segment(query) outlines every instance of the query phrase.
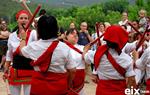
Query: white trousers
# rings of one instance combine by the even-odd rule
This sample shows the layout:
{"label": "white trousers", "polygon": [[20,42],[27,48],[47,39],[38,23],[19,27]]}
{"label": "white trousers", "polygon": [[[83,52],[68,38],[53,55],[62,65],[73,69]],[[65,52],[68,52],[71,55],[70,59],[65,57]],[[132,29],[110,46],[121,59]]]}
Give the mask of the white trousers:
{"label": "white trousers", "polygon": [[21,89],[23,91],[23,95],[30,95],[30,93],[31,85],[27,85],[21,84],[23,85],[11,85],[9,86],[11,95],[21,95]]}

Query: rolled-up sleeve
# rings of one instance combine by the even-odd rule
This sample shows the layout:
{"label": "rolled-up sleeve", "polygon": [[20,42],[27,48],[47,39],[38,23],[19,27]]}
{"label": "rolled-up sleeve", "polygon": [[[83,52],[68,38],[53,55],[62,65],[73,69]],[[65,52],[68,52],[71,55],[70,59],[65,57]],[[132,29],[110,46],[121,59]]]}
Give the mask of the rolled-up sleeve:
{"label": "rolled-up sleeve", "polygon": [[66,57],[67,63],[66,68],[68,69],[72,69],[76,67],[76,62],[74,58],[72,57],[71,50],[69,50],[67,58]]}
{"label": "rolled-up sleeve", "polygon": [[84,57],[85,61],[85,62],[91,64],[89,63],[94,63],[94,59],[95,51],[89,50],[85,55]]}
{"label": "rolled-up sleeve", "polygon": [[144,70],[146,66],[147,62],[148,64],[148,59],[150,55],[150,50],[149,52],[150,49],[145,50],[144,52],[140,58],[140,60],[139,58],[136,62],[136,67],[142,70]]}
{"label": "rolled-up sleeve", "polygon": [[6,61],[12,61],[13,59],[13,49],[11,45],[11,39],[9,37],[8,42],[7,44],[8,48],[6,55]]}

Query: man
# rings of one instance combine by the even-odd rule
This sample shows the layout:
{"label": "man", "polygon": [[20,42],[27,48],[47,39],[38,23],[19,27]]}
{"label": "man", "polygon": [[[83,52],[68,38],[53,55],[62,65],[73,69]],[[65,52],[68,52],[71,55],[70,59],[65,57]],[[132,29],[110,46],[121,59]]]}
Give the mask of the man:
{"label": "man", "polygon": [[81,30],[79,32],[79,37],[78,44],[80,45],[84,45],[84,46],[88,44],[88,43],[92,41],[92,39],[87,29],[88,26],[86,22],[82,22],[80,26]]}

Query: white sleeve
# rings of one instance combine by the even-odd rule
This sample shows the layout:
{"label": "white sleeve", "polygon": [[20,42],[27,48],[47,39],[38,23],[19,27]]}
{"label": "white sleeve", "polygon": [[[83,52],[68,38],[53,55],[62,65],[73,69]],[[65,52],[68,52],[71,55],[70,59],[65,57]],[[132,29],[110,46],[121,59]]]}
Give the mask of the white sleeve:
{"label": "white sleeve", "polygon": [[34,44],[32,43],[28,44],[28,45],[23,47],[21,50],[22,55],[26,57],[27,58],[29,58],[33,60],[36,60],[36,54],[33,53],[38,52],[33,48]]}
{"label": "white sleeve", "polygon": [[89,63],[94,63],[94,56],[96,51],[89,50],[85,55],[84,57],[85,61],[85,62],[91,64]]}
{"label": "white sleeve", "polygon": [[150,51],[149,53],[148,49],[146,49],[140,58],[140,60],[139,58],[136,62],[136,67],[142,70],[144,70],[146,66],[146,63],[147,65],[149,61],[150,63],[150,57],[149,59],[150,55],[149,57]]}
{"label": "white sleeve", "polygon": [[122,51],[127,54],[130,54],[136,47],[135,43],[127,43],[123,49]]}
{"label": "white sleeve", "polygon": [[7,44],[8,48],[6,55],[6,61],[12,61],[13,59],[13,49],[11,45],[11,37],[9,37],[8,42]]}
{"label": "white sleeve", "polygon": [[135,73],[133,68],[133,64],[131,63],[126,69],[126,76],[125,74],[126,77],[135,76]]}
{"label": "white sleeve", "polygon": [[33,32],[32,36],[34,37],[32,37],[33,41],[37,41],[38,39],[37,35],[37,31],[35,30],[31,30],[33,31],[32,34]]}
{"label": "white sleeve", "polygon": [[131,57],[123,52],[122,52],[120,56],[119,55],[119,59],[118,57],[116,61],[120,64],[119,65],[123,67],[126,71],[125,75],[126,77],[135,76],[135,73],[133,67],[133,61]]}
{"label": "white sleeve", "polygon": [[76,62],[74,58],[73,59],[71,52],[71,48],[68,53],[68,55],[66,59],[67,61],[66,68],[68,69],[72,69],[76,67]]}

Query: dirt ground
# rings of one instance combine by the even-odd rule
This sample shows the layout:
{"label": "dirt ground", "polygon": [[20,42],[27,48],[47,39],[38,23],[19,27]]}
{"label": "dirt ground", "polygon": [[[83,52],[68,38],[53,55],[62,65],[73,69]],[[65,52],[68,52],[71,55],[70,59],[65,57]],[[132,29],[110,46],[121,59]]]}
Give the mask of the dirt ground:
{"label": "dirt ground", "polygon": [[[86,80],[90,83],[85,83],[85,87],[84,87],[86,95],[95,95],[96,85],[92,82],[88,76],[87,76]],[[0,72],[0,95],[8,95],[8,89],[7,88],[9,87],[7,87],[5,82],[3,81],[2,76],[2,74],[4,73]],[[22,93],[21,95],[23,95]]]}

